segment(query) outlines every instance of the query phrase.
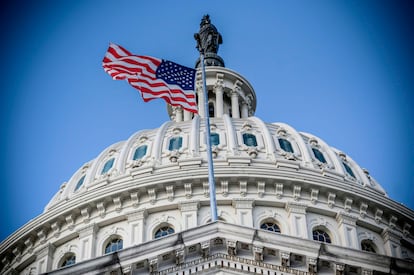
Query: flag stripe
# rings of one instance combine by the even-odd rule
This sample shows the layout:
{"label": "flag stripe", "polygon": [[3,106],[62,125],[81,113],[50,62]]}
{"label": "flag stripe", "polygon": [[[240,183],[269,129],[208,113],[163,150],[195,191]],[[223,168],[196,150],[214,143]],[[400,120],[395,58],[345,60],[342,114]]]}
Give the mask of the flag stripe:
{"label": "flag stripe", "polygon": [[187,68],[173,62],[148,56],[144,56],[134,55],[124,48],[115,44],[111,43],[103,59],[103,68],[113,79],[118,80],[125,79],[133,87],[139,90],[144,101],[146,102],[158,98],[162,98],[168,103],[173,106],[179,106],[190,112],[197,113],[197,104],[194,90],[195,74],[195,70],[191,68]]}

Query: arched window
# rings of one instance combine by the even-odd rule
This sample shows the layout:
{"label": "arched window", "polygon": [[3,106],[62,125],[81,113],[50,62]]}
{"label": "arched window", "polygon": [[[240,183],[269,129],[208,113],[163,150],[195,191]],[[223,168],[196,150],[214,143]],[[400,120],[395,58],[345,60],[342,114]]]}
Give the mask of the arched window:
{"label": "arched window", "polygon": [[331,239],[328,233],[321,229],[316,229],[312,231],[313,235],[313,240],[322,242],[327,243],[331,243]]}
{"label": "arched window", "polygon": [[356,178],[351,168],[344,162],[342,162],[344,167],[346,171],[351,177]]}
{"label": "arched window", "polygon": [[61,262],[59,266],[62,267],[66,267],[72,265],[76,263],[76,255],[73,253],[68,253],[62,258]]}
{"label": "arched window", "polygon": [[134,153],[133,160],[138,160],[142,158],[146,155],[147,151],[147,145],[144,145],[140,146],[136,149]]}
{"label": "arched window", "polygon": [[108,172],[112,167],[114,162],[114,158],[112,158],[108,160],[105,164],[101,172],[101,174],[104,174]]}
{"label": "arched window", "polygon": [[74,191],[77,191],[83,184],[85,179],[85,175],[83,175],[79,180],[76,185]]}
{"label": "arched window", "polygon": [[316,158],[317,159],[322,163],[327,163],[327,162],[322,152],[320,151],[316,148],[312,148],[313,153]]}
{"label": "arched window", "polygon": [[169,144],[168,150],[172,151],[175,150],[179,150],[182,146],[182,137],[175,137],[170,139]]}
{"label": "arched window", "polygon": [[161,227],[155,232],[154,237],[155,239],[159,239],[158,238],[172,234],[175,232],[173,228],[171,226],[167,225],[168,226],[163,226]]}
{"label": "arched window", "polygon": [[210,137],[210,141],[212,146],[215,145],[219,145],[220,143],[220,141],[219,134],[215,133],[211,133]]}
{"label": "arched window", "polygon": [[250,146],[252,147],[257,146],[257,141],[255,135],[247,133],[244,133],[243,136],[243,141],[245,145]]}
{"label": "arched window", "polygon": [[376,253],[376,251],[374,243],[370,240],[365,239],[367,240],[362,240],[361,243],[361,249],[364,251],[375,253]]}
{"label": "arched window", "polygon": [[260,227],[261,229],[271,231],[277,233],[281,233],[279,226],[276,223],[272,222],[266,222],[262,223]]}
{"label": "arched window", "polygon": [[105,249],[104,253],[106,254],[118,251],[122,249],[123,247],[123,240],[120,238],[114,238],[109,241],[105,247]]}
{"label": "arched window", "polygon": [[283,138],[279,138],[278,141],[280,146],[283,150],[287,152],[294,153],[293,148],[289,140]]}

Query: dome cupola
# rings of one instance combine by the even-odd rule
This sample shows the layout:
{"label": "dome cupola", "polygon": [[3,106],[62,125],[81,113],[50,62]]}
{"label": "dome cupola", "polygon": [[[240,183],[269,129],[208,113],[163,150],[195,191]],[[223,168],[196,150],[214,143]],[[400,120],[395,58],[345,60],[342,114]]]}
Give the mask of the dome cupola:
{"label": "dome cupola", "polygon": [[[223,59],[217,55],[219,47],[223,40],[221,35],[210,21],[209,15],[205,15],[200,24],[200,31],[194,35],[197,42],[197,48],[200,54],[204,53],[204,59],[206,75],[206,83],[208,102],[208,111],[209,117],[216,117],[221,118],[225,114],[233,118],[246,118],[254,116],[256,108],[256,95],[252,86],[246,79],[239,74],[229,69],[225,68]],[[197,59],[196,66],[198,70],[196,82],[196,92],[199,114],[203,118],[205,107],[203,93],[200,58]],[[191,120],[194,114],[183,110],[179,107],[168,106],[168,112],[171,119],[177,122]]]}

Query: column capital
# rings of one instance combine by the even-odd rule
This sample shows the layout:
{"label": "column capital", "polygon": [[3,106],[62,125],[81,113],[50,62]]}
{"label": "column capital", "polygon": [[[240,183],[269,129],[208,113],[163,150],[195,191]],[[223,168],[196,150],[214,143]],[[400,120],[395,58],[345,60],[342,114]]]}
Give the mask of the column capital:
{"label": "column capital", "polygon": [[179,204],[179,208],[182,212],[189,211],[196,211],[198,210],[200,206],[200,203],[197,199],[197,201],[188,201],[182,202]]}
{"label": "column capital", "polygon": [[214,85],[214,91],[222,91],[222,88],[224,88],[224,74],[222,73],[217,73],[216,76],[216,81]]}
{"label": "column capital", "polygon": [[87,226],[86,226],[82,228],[77,231],[79,235],[79,238],[83,238],[83,237],[91,235],[95,233],[99,230],[99,226],[95,223],[92,224]]}
{"label": "column capital", "polygon": [[336,216],[337,223],[338,221],[339,226],[343,224],[351,225],[352,226],[356,226],[356,222],[358,219],[357,217],[347,213],[343,212],[338,212]]}
{"label": "column capital", "polygon": [[394,230],[388,228],[384,228],[381,234],[381,235],[385,242],[389,241],[397,243],[399,243],[402,237],[399,233]]}
{"label": "column capital", "polygon": [[289,216],[292,213],[302,214],[306,214],[307,207],[308,206],[302,203],[294,202],[288,202],[285,207]]}
{"label": "column capital", "polygon": [[141,209],[131,212],[130,212],[126,214],[129,223],[130,222],[136,221],[138,220],[142,220],[147,217],[148,213],[147,209],[143,208],[145,209]]}
{"label": "column capital", "polygon": [[38,259],[39,259],[45,256],[51,256],[55,250],[56,248],[53,244],[49,243],[47,243],[47,244],[38,249],[35,253]]}
{"label": "column capital", "polygon": [[252,209],[254,205],[254,201],[253,199],[243,198],[234,198],[232,201],[233,208],[234,207],[238,209]]}

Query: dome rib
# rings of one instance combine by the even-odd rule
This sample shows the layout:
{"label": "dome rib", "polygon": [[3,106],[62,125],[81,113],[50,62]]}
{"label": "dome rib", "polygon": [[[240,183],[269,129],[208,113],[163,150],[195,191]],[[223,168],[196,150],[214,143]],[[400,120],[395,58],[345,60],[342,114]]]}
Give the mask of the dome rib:
{"label": "dome rib", "polygon": [[257,117],[251,117],[248,119],[256,123],[255,124],[259,125],[262,131],[263,137],[264,135],[265,149],[267,153],[268,154],[266,155],[271,157],[272,161],[276,161],[277,157],[276,148],[274,142],[274,140],[268,128],[264,122],[260,119]]}

